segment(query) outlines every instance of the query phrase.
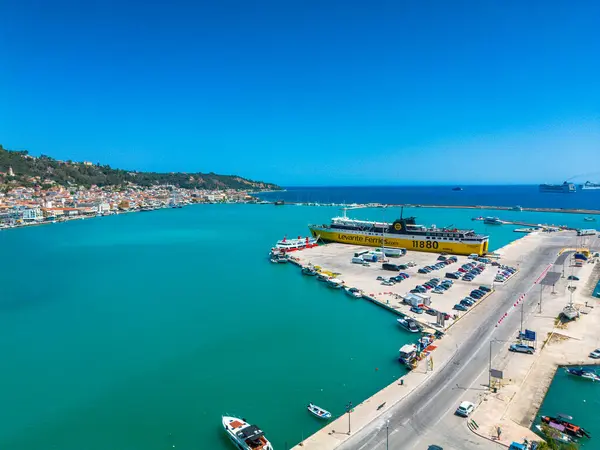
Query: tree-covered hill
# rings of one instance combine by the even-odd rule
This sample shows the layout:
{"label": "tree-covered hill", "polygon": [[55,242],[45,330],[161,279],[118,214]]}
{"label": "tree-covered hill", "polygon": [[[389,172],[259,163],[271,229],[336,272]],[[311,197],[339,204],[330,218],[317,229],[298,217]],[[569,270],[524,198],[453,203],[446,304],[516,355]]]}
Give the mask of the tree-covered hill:
{"label": "tree-covered hill", "polygon": [[[213,173],[163,173],[130,171],[114,169],[107,165],[92,164],[87,162],[59,161],[45,155],[34,157],[29,155],[27,151],[14,151],[6,150],[0,144],[0,185],[21,185],[26,186],[56,184],[67,186],[75,185],[88,187],[92,185],[105,186],[120,186],[132,184],[145,187],[168,184],[177,186],[182,188],[219,189],[275,190],[280,189],[277,185],[249,180],[235,175],[221,175]],[[8,174],[11,168],[13,175]]]}

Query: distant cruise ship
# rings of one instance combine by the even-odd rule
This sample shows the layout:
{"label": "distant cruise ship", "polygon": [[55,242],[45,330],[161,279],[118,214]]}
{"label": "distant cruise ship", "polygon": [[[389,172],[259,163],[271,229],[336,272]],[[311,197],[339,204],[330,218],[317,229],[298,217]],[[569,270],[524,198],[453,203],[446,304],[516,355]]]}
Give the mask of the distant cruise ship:
{"label": "distant cruise ship", "polygon": [[559,185],[547,184],[543,184],[539,185],[540,192],[559,193],[576,193],[576,185],[573,183],[569,183],[565,181],[563,184]]}
{"label": "distant cruise ship", "polygon": [[595,183],[588,181],[587,181],[582,185],[580,186],[582,190],[596,190],[600,189],[600,183]]}

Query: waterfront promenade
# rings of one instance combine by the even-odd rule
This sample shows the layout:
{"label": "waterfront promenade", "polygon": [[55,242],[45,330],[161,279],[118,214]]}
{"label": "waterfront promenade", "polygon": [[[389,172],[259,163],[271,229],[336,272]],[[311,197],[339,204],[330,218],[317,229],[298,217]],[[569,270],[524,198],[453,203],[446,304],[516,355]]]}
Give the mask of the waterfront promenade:
{"label": "waterfront promenade", "polygon": [[[487,380],[491,340],[510,342],[515,340],[516,332],[520,325],[520,314],[513,309],[499,327],[495,327],[499,318],[508,311],[521,293],[526,292],[549,264],[554,263],[561,249],[572,245],[575,234],[570,232],[555,233],[533,233],[500,249],[503,264],[519,265],[520,273],[504,285],[497,287],[494,294],[451,328],[443,339],[438,342],[438,347],[433,354],[434,370],[427,372],[423,363],[415,370],[405,376],[403,386],[396,382],[356,407],[351,415],[350,434],[348,434],[348,416],[344,415],[301,443],[297,448],[320,449],[384,449],[388,438],[390,448],[425,448],[433,444],[453,449],[500,448],[497,444],[473,434],[467,427],[466,421],[451,414],[461,401],[466,400],[477,402],[481,394],[488,391]],[[524,309],[528,314],[538,306],[535,297],[527,296]],[[502,345],[491,345],[492,356],[506,353],[506,347]]]}

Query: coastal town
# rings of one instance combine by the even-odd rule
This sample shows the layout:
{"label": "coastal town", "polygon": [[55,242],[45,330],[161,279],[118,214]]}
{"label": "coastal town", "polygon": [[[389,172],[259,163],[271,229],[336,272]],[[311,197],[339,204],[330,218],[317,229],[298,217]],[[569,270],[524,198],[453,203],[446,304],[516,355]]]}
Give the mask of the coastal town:
{"label": "coastal town", "polygon": [[[162,185],[147,187],[133,185],[125,186],[107,186],[101,187],[94,185],[88,188],[77,186],[66,187],[56,184],[43,188],[39,184],[32,187],[15,186],[0,193],[0,228],[9,228],[59,222],[68,220],[81,219],[140,211],[149,211],[161,208],[177,208],[196,203],[255,203],[259,200],[250,194],[248,190],[232,189],[186,189],[171,185]],[[12,175],[12,167],[7,174]]]}

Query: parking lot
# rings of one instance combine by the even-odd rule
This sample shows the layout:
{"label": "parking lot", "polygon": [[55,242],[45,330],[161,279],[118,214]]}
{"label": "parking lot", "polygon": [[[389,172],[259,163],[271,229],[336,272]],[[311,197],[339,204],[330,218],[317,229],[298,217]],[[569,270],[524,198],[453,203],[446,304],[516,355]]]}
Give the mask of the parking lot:
{"label": "parking lot", "polygon": [[[465,301],[462,307],[455,307],[475,289],[484,286],[491,290],[498,283],[495,279],[499,269],[491,264],[481,264],[484,268],[481,273],[473,277],[472,281],[466,281],[461,278],[451,279],[452,285],[446,290],[432,286],[428,288],[424,285],[434,278],[439,279],[438,285],[445,280],[448,273],[459,272],[460,267],[470,263],[476,268],[477,263],[465,256],[455,256],[456,261],[444,266],[438,259],[441,254],[409,251],[403,257],[386,257],[386,263],[402,266],[400,270],[384,270],[381,262],[373,262],[363,265],[352,262],[353,258],[362,252],[375,250],[373,248],[333,243],[301,251],[293,254],[300,264],[319,266],[322,270],[331,272],[338,278],[344,281],[345,286],[356,287],[366,295],[433,328],[440,329],[437,323],[437,314],[427,314],[427,308],[445,313],[446,320],[444,328],[448,327],[456,320],[478,304],[481,300],[475,299],[475,303],[470,307]],[[430,297],[431,303],[423,308],[412,308],[402,300],[420,285],[421,296]],[[398,277],[400,273],[405,273],[410,277],[391,283],[385,282],[391,277]],[[439,268],[434,268],[428,273],[422,273],[425,266],[431,266],[440,263]],[[442,258],[448,258],[453,255],[442,255]]]}

